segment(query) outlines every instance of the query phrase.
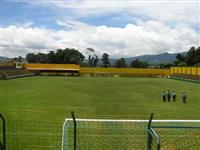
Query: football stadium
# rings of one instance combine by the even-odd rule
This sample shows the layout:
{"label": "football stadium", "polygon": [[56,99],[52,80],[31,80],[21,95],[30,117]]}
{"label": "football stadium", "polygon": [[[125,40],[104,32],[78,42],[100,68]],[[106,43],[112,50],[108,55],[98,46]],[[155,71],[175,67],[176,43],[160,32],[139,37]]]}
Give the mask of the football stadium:
{"label": "football stadium", "polygon": [[[6,148],[18,150],[37,149],[37,150],[52,149],[70,150],[76,148],[81,150],[124,149],[138,149],[164,149],[197,150],[200,143],[200,125],[199,116],[200,84],[194,78],[200,78],[200,68],[196,67],[173,67],[169,69],[105,68],[83,68],[77,65],[69,64],[25,64],[23,70],[4,70],[3,73],[8,75],[7,80],[0,80],[1,106],[1,113],[5,120]],[[175,90],[177,94],[176,101],[163,102],[162,95],[162,90]],[[188,102],[183,103],[181,96],[182,91],[187,91],[188,95]],[[17,74],[20,71],[24,75],[27,71],[26,77]],[[3,121],[1,126],[2,140],[3,138]],[[155,116],[150,116],[152,112]],[[71,111],[74,111],[73,117]],[[2,146],[4,141],[1,140]]]}
{"label": "football stadium", "polygon": [[200,150],[200,6],[200,0],[73,0],[0,0],[0,150]]}

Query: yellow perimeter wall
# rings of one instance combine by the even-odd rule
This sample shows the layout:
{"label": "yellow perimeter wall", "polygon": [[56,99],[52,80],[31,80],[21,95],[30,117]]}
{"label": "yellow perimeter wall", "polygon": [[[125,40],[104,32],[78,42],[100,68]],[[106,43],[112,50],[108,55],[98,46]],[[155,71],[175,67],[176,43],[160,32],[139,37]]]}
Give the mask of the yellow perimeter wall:
{"label": "yellow perimeter wall", "polygon": [[80,65],[68,64],[25,64],[24,67],[25,68],[28,70],[32,70],[34,71],[46,69],[44,70],[63,70],[67,69],[72,70],[79,70],[79,73],[82,74],[91,74],[102,73],[119,74],[133,74],[152,75],[156,75],[169,76],[170,74],[170,69],[151,69],[133,68],[98,68],[82,67],[78,66]]}
{"label": "yellow perimeter wall", "polygon": [[28,70],[41,70],[45,68],[45,69],[66,70],[64,69],[75,70],[79,70],[79,73],[82,74],[92,74],[101,73],[120,74],[133,74],[154,75],[159,75],[168,76],[174,74],[181,74],[196,75],[200,76],[200,67],[172,67],[169,69],[151,69],[133,68],[98,68],[82,67],[78,66],[80,65],[68,64],[25,64],[24,67]]}
{"label": "yellow perimeter wall", "polygon": [[200,67],[171,67],[170,72],[170,74],[183,74],[192,75],[196,75],[200,76]]}
{"label": "yellow perimeter wall", "polygon": [[149,69],[133,68],[95,68],[85,67],[81,67],[80,70],[80,74],[88,74],[103,73],[120,74],[141,74],[146,75],[144,74],[149,75],[161,75],[166,76],[170,75],[170,69]]}

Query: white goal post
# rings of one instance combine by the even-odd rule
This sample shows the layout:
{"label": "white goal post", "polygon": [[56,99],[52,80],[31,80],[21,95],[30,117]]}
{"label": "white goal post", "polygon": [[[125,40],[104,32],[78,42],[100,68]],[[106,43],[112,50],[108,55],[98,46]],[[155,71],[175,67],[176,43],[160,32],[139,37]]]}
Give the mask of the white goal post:
{"label": "white goal post", "polygon": [[[77,125],[77,132],[78,138],[77,136],[78,144],[78,150],[83,150],[98,149],[117,149],[124,148],[128,150],[133,148],[140,149],[144,149],[148,146],[146,145],[147,137],[147,128],[149,120],[134,120],[104,119],[76,119]],[[156,126],[165,125],[169,125],[167,127],[176,127],[178,128],[168,130],[162,129],[155,129],[156,132],[158,132],[158,136],[160,136],[164,139],[164,134],[171,135],[172,133],[176,134],[174,139],[173,137],[174,142],[176,142],[176,136],[180,136],[179,139],[183,136],[180,135],[183,134],[189,135],[188,133],[195,135],[196,132],[200,133],[200,120],[152,120],[152,124]],[[69,118],[66,118],[63,125],[62,138],[62,146],[61,150],[73,150],[73,130],[74,128],[73,119]],[[199,128],[198,130],[187,128],[184,130],[180,130],[178,126],[185,127],[183,126],[190,127],[195,127]],[[165,142],[175,147],[176,145],[167,141]],[[199,138],[196,140],[200,140],[200,136],[196,138]]]}

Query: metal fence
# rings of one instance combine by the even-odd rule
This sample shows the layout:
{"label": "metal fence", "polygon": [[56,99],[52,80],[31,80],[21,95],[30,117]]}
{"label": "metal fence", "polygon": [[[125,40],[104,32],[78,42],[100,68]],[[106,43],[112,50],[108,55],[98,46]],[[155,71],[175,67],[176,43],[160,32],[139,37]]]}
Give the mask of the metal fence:
{"label": "metal fence", "polygon": [[124,120],[102,119],[76,119],[73,114],[73,119],[66,119],[63,125],[62,150],[114,150],[145,150],[143,149],[152,150],[197,150],[199,149],[198,145],[200,145],[200,120],[153,120],[153,113],[149,120]]}

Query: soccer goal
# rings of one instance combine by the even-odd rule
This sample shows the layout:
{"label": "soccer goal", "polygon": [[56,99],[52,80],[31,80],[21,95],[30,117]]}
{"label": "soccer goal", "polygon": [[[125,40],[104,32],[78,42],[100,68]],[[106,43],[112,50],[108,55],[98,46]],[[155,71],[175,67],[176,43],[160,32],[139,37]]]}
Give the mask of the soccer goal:
{"label": "soccer goal", "polygon": [[149,120],[135,120],[101,119],[76,119],[73,114],[73,119],[66,119],[63,125],[62,142],[62,150],[146,150],[170,150],[180,150],[197,150],[200,140],[200,120],[152,120],[153,116],[152,114]]}

